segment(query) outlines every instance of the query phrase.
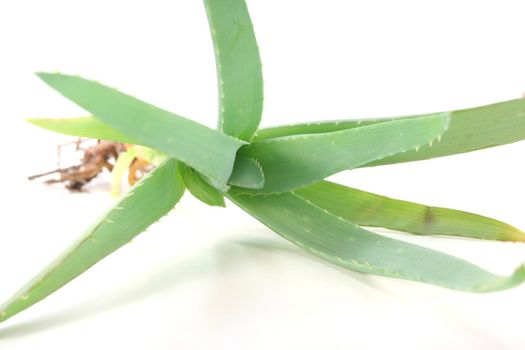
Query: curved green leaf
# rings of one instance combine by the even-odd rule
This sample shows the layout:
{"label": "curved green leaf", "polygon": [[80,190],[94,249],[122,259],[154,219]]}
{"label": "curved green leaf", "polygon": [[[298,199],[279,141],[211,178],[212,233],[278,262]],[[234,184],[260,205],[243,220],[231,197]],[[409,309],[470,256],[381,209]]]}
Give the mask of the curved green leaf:
{"label": "curved green leaf", "polygon": [[249,141],[259,125],[263,106],[263,89],[262,70],[258,48],[250,17],[244,0],[204,0],[214,45],[218,80],[219,100],[219,129],[229,135]]}
{"label": "curved green leaf", "polygon": [[284,238],[319,257],[332,263],[355,271],[422,282],[452,289],[473,292],[490,292],[513,287],[525,281],[525,266],[521,266],[509,277],[496,275],[480,268],[464,260],[436,251],[376,234],[361,228],[316,206],[297,195],[290,192],[277,195],[259,196],[240,195],[233,192],[226,194],[233,202]]}
{"label": "curved green leaf", "polygon": [[115,164],[111,173],[112,177],[111,192],[113,196],[119,196],[121,192],[122,180],[125,173],[129,168],[135,158],[135,153],[132,147],[126,151],[120,153]]}
{"label": "curved green leaf", "polygon": [[74,136],[119,142],[133,144],[137,144],[137,141],[121,133],[99,120],[91,116],[87,117],[69,118],[30,118],[26,120],[35,125],[48,130],[59,133]]}
{"label": "curved green leaf", "polygon": [[380,227],[422,235],[448,235],[491,240],[525,242],[525,233],[512,226],[497,220],[475,214],[457,210],[427,206],[406,201],[398,200],[363,191],[326,181],[322,181],[316,184],[296,190],[295,193],[315,205],[328,211],[333,214],[360,226]]}
{"label": "curved green leaf", "polygon": [[198,123],[161,109],[130,96],[96,82],[77,77],[60,74],[38,73],[40,78],[63,95],[91,113],[102,122],[143,145],[154,148],[166,153],[170,156],[183,162],[207,176],[215,187],[225,190],[227,181],[231,174],[236,152],[245,142],[206,127]]}
{"label": "curved green leaf", "polygon": [[213,206],[226,207],[225,203],[224,198],[221,192],[211,186],[194,170],[187,166],[181,163],[180,166],[181,174],[184,181],[186,187],[192,195],[204,203]]}
{"label": "curved green leaf", "polygon": [[265,182],[265,178],[262,167],[257,160],[253,159],[249,159],[242,157],[237,157],[235,162],[233,171],[228,183],[234,186],[250,189],[259,189],[263,188]]}
{"label": "curved green leaf", "polygon": [[[450,112],[450,125],[447,132],[443,134],[441,142],[430,147],[423,146],[417,151],[412,151],[387,157],[362,166],[374,166],[421,160],[468,152],[501,145],[517,142],[525,139],[525,99],[522,98],[484,106]],[[421,116],[396,117],[395,118],[336,121],[290,125],[259,130],[253,141],[264,140],[270,138],[292,135],[337,131],[394,120],[403,120],[421,117]]]}
{"label": "curved green leaf", "polygon": [[[380,118],[378,119],[372,119],[338,120],[313,122],[290,124],[259,129],[252,139],[252,142],[259,142],[275,138],[297,135],[301,135],[333,132],[338,131],[345,130],[357,127],[370,125],[393,120],[397,118]],[[409,116],[413,118],[428,116],[433,114],[424,114],[426,115]],[[409,118],[409,117],[400,117],[401,118]]]}
{"label": "curved green leaf", "polygon": [[81,274],[102,259],[127,243],[171,210],[181,197],[184,191],[184,186],[178,170],[178,162],[174,160],[169,160],[149,174],[142,180],[124,197],[119,201],[117,205],[99,220],[87,232],[81,240],[76,243],[60,257],[51,264],[18,292],[8,301],[0,307],[0,323],[43,299],[63,286]]}
{"label": "curved green leaf", "polygon": [[253,193],[277,193],[303,187],[321,180],[340,171],[355,168],[379,159],[398,153],[416,149],[437,139],[447,129],[449,121],[448,114],[444,114],[380,123],[372,125],[329,133],[290,136],[266,140],[242,147],[237,156],[257,160],[262,166],[265,178],[264,187]]}

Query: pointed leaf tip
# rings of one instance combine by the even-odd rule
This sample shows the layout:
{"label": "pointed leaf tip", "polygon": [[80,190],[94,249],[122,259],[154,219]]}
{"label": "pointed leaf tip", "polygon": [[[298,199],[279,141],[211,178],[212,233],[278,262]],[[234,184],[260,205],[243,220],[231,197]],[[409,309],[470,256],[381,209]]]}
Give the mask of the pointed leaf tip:
{"label": "pointed leaf tip", "polygon": [[218,78],[219,106],[219,129],[225,133],[244,140],[250,140],[257,129],[261,119],[263,104],[263,90],[262,67],[255,35],[245,0],[229,0],[225,1],[205,0],[204,3],[207,14],[215,50],[216,65]]}
{"label": "pointed leaf tip", "polygon": [[34,125],[47,130],[62,134],[80,137],[96,139],[113,141],[132,144],[136,145],[139,144],[136,140],[125,135],[97,119],[91,116],[87,117],[67,118],[28,118],[25,120]]}
{"label": "pointed leaf tip", "polygon": [[326,181],[323,181],[295,191],[298,195],[333,214],[350,221],[360,226],[373,227],[383,227],[389,229],[421,235],[443,235],[460,236],[479,239],[520,242],[525,241],[525,233],[510,225],[494,219],[468,212],[419,204],[387,197]]}
{"label": "pointed leaf tip", "polygon": [[[256,194],[279,193],[307,186],[339,172],[356,168],[392,155],[411,151],[436,139],[446,131],[449,125],[450,119],[449,113],[440,113],[434,115],[402,120],[389,121],[372,125],[325,133],[294,135],[265,140],[242,147],[239,151],[237,158],[255,159],[262,167],[265,177],[264,188],[250,192]],[[240,173],[241,169],[235,169]]]}
{"label": "pointed leaf tip", "polygon": [[4,304],[0,306],[0,322],[4,321],[45,298],[71,281],[102,259],[132,240],[136,236],[169,212],[183,195],[185,188],[179,172],[179,163],[172,159],[167,161],[145,177],[105,215],[88,230],[82,239],[77,242],[14,295]]}
{"label": "pointed leaf tip", "polygon": [[209,128],[194,121],[157,107],[95,81],[58,73],[38,73],[41,79],[64,96],[92,114],[100,121],[140,144],[159,150],[178,160],[182,161],[206,176],[216,188],[223,190],[227,189],[227,181],[231,174],[237,150],[246,142]]}
{"label": "pointed leaf tip", "polygon": [[503,290],[517,286],[525,280],[525,269],[523,265],[518,268],[509,276],[498,275],[483,269],[469,262],[447,254],[410,243],[380,235],[364,229],[313,204],[293,192],[289,192],[276,195],[256,196],[243,195],[232,191],[226,194],[233,202],[284,238],[319,257],[339,266],[360,272],[410,280],[468,292],[483,293]]}

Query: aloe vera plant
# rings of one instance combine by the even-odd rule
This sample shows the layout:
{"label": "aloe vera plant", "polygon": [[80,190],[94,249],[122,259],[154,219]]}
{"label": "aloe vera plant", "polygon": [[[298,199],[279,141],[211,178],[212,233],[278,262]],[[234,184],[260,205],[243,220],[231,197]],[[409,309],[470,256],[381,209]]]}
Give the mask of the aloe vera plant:
{"label": "aloe vera plant", "polygon": [[[139,234],[171,210],[186,190],[208,205],[225,207],[225,197],[287,240],[324,260],[355,271],[422,282],[452,289],[471,292],[490,292],[513,287],[525,281],[525,266],[519,266],[511,276],[496,275],[464,260],[436,251],[376,234],[362,227],[381,227],[421,235],[448,235],[491,240],[525,242],[525,234],[508,224],[475,214],[444,208],[437,208],[390,198],[329,182],[324,178],[339,172],[361,167],[377,166],[435,158],[511,143],[525,139],[525,98],[469,109],[414,116],[367,120],[348,120],[299,124],[259,129],[263,103],[262,72],[258,48],[245,0],[204,0],[215,50],[219,97],[219,123],[216,131],[171,112],[164,110],[91,80],[55,73],[38,73],[39,77],[51,87],[93,115],[69,119],[29,119],[32,124],[63,134],[130,143],[138,146],[156,168],[136,185],[109,211],[90,228],[81,239],[0,307],[0,323],[50,295]],[[131,161],[132,153],[124,153],[114,169],[118,176]]]}

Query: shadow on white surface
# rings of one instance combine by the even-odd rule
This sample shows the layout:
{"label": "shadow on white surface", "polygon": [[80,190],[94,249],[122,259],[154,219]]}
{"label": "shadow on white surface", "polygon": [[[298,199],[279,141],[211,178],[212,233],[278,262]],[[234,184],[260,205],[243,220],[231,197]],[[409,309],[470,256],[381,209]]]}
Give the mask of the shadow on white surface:
{"label": "shadow on white surface", "polygon": [[232,267],[242,265],[248,262],[255,264],[265,264],[269,262],[274,254],[291,254],[306,260],[328,266],[346,275],[358,285],[353,290],[357,293],[366,294],[368,290],[367,286],[382,292],[386,292],[374,283],[374,279],[367,275],[347,270],[330,264],[288,244],[270,239],[255,238],[251,239],[235,239],[219,243],[210,249],[183,261],[176,260],[160,266],[148,276],[142,276],[137,280],[128,282],[120,288],[78,304],[42,317],[12,325],[0,329],[0,339],[16,338],[50,330],[104,313],[157,295],[168,289],[191,281],[200,277],[209,277],[222,278]]}

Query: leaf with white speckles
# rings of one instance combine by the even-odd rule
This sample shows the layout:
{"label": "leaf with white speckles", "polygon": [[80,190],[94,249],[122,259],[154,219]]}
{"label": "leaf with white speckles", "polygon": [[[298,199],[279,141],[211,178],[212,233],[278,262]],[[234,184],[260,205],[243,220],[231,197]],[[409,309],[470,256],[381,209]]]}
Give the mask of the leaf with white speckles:
{"label": "leaf with white speckles", "polygon": [[262,167],[265,178],[264,188],[255,190],[251,194],[274,193],[279,193],[306,186],[341,171],[358,167],[376,160],[384,158],[395,154],[412,150],[439,138],[447,129],[449,121],[449,115],[446,113],[435,115],[409,119],[392,121],[356,128],[328,133],[289,136],[266,140],[242,147],[239,151],[239,156],[257,160]]}
{"label": "leaf with white speckles", "polygon": [[204,0],[205,5],[215,50],[219,96],[219,129],[229,135],[250,141],[260,122],[263,105],[263,91],[262,68],[257,44],[253,28],[246,4],[244,0]]}
{"label": "leaf with white speckles", "polygon": [[0,323],[45,298],[81,274],[102,259],[130,241],[170,211],[179,200],[184,192],[184,186],[178,170],[178,162],[174,160],[169,160],[143,179],[105,215],[93,225],[82,238],[25,286],[0,308]]}
{"label": "leaf with white speckles", "polygon": [[300,247],[331,263],[360,272],[427,283],[458,290],[480,293],[506,289],[516,286],[525,280],[525,266],[520,267],[509,277],[494,274],[464,260],[433,250],[390,238],[365,230],[310,203],[301,197],[291,192],[276,195],[258,196],[254,197],[232,193],[227,194],[229,198],[247,212],[274,231]]}
{"label": "leaf with white speckles", "polygon": [[[525,139],[525,99],[521,98],[489,105],[449,112],[450,116],[450,124],[448,129],[443,135],[440,142],[436,142],[430,147],[424,145],[416,151],[411,151],[394,155],[363,165],[368,166],[384,165],[428,159],[473,151],[496,146],[517,142]],[[403,117],[375,119],[347,120],[289,125],[264,129],[258,131],[254,141],[260,141],[271,138],[300,134],[312,134],[338,131],[395,120],[403,120],[417,118],[422,116]]]}
{"label": "leaf with white speckles", "polygon": [[140,144],[157,149],[178,160],[182,161],[203,174],[211,181],[214,186],[222,190],[226,189],[227,181],[231,174],[236,152],[245,142],[206,127],[200,124],[144,102],[94,81],[88,80],[78,77],[60,74],[40,73],[39,77],[63,95],[91,113],[107,125]]}
{"label": "leaf with white speckles", "polygon": [[253,159],[248,159],[240,156],[237,157],[235,162],[233,171],[228,183],[234,186],[250,189],[259,189],[263,187],[265,182],[265,178],[263,170],[261,166],[258,161]]}

